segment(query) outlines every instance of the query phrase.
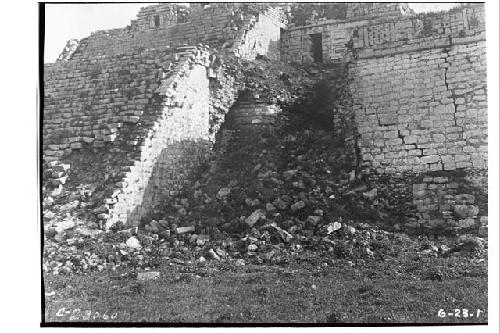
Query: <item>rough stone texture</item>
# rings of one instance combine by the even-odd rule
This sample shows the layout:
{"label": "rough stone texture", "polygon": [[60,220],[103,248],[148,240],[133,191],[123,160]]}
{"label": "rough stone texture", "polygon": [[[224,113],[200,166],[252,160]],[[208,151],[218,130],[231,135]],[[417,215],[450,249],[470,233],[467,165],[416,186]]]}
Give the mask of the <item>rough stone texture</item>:
{"label": "rough stone texture", "polygon": [[408,15],[414,13],[407,3],[349,3],[347,9],[346,17],[349,19],[357,18],[376,17],[384,16],[385,17],[389,17],[394,16],[399,17],[404,15]]}
{"label": "rough stone texture", "polygon": [[[44,65],[43,159],[46,163],[64,161],[76,165],[69,176],[59,177],[58,189],[69,179],[68,190],[85,187],[93,188],[92,204],[94,216],[108,227],[119,221],[135,225],[162,199],[179,191],[204,161],[225,115],[235,100],[238,89],[234,78],[205,47],[179,46],[188,43],[202,43],[215,45],[244,59],[253,59],[258,56],[277,59],[281,17],[280,10],[266,5],[220,4],[187,8],[173,3],[144,7],[128,28],[96,32],[77,43],[70,41],[57,63]],[[44,181],[48,189],[55,184],[50,166],[46,164]],[[101,170],[102,174],[92,174],[92,170]]]}
{"label": "rough stone texture", "polygon": [[228,116],[226,120],[231,127],[236,128],[271,127],[275,126],[278,121],[280,110],[278,106],[257,100],[258,101],[240,101],[235,105],[233,107],[232,112],[228,113]]}
{"label": "rough stone texture", "polygon": [[422,172],[472,167],[484,169],[487,165],[487,123],[485,51],[484,42],[477,42],[467,45],[461,45],[383,57],[358,60],[353,70],[355,77],[352,85],[356,120],[361,138],[360,147],[364,164],[375,168],[382,173],[390,173],[408,171]]}
{"label": "rough stone texture", "polygon": [[[435,172],[433,173],[428,173],[416,179],[413,185],[413,203],[417,209],[418,224],[412,225],[415,227],[428,228],[437,228],[443,230],[478,229],[481,225],[480,220],[488,215],[487,204],[484,199],[485,187],[476,187],[468,178],[472,176],[462,172]],[[487,172],[473,174],[473,176],[476,180],[487,180]],[[482,209],[477,206],[481,205]]]}
{"label": "rough stone texture", "polygon": [[[415,51],[450,45],[450,37],[455,38],[455,44],[463,44],[475,40],[484,40],[485,21],[484,14],[484,6],[480,4],[468,4],[470,5],[456,8],[444,13],[435,13],[420,15],[395,15],[351,16],[344,20],[327,20],[314,23],[309,25],[287,29],[282,35],[281,57],[283,61],[299,63],[312,63],[311,39],[309,34],[321,34],[323,57],[325,62],[346,60],[351,56],[350,52],[356,49],[355,56],[363,58]],[[391,4],[372,4],[377,7],[392,6]],[[349,4],[349,8],[361,4]],[[370,4],[362,4],[366,6]]]}
{"label": "rough stone texture", "polygon": [[[162,48],[166,46],[193,45],[202,43],[224,50],[230,50],[246,58],[265,53],[266,48],[274,49],[276,54],[276,47],[281,25],[281,9],[261,4],[228,3],[212,4],[206,7],[202,6],[195,6],[189,9],[190,14],[185,11],[180,23],[178,11],[182,6],[166,3],[145,7],[139,14],[137,19],[132,21],[130,26],[124,28],[99,31],[94,33],[89,37],[81,40],[78,49],[72,54],[72,59],[81,58],[97,57],[123,53],[138,49]],[[160,23],[157,27],[154,22],[157,15]]]}
{"label": "rough stone texture", "polygon": [[[95,71],[93,66],[81,61],[68,61],[59,66],[56,75],[47,70],[50,78],[46,82],[44,133],[44,160],[58,159],[67,160],[96,159],[94,166],[98,168],[101,162],[106,162],[103,168],[105,178],[100,180],[98,176],[84,177],[89,170],[81,163],[71,163],[77,165],[72,176],[75,182],[101,183],[103,198],[95,211],[99,219],[110,225],[117,221],[138,224],[141,217],[163,197],[181,188],[189,174],[196,169],[204,159],[209,147],[209,80],[207,76],[209,54],[204,50],[193,48],[189,49],[183,48],[184,55],[162,52],[139,53],[136,57],[130,55],[99,62],[99,71]],[[180,58],[175,65],[165,63],[176,57]],[[79,79],[69,79],[76,72]],[[72,100],[71,96],[81,97]],[[63,71],[68,67],[75,69]],[[139,57],[145,60],[142,64]]]}
{"label": "rough stone texture", "polygon": [[[455,209],[466,212],[462,217],[453,214],[457,192],[456,184],[462,184],[461,193],[475,193],[480,197],[487,196],[487,185],[475,186],[468,176],[455,174],[454,170],[465,170],[469,173],[479,174],[478,179],[487,179],[487,110],[484,6],[480,4],[463,5],[446,12],[416,15],[398,3],[348,4],[346,19],[315,22],[305,26],[288,29],[282,36],[282,59],[289,62],[306,64],[313,62],[313,54],[311,34],[321,34],[323,58],[325,62],[343,62],[348,64],[352,107],[345,110],[354,112],[354,126],[358,134],[357,146],[359,150],[360,166],[368,173],[386,174],[393,176],[404,174],[399,184],[388,182],[389,191],[410,199],[413,207],[405,206],[408,217],[415,216],[407,223],[413,227],[451,229],[477,227],[479,219],[467,212],[477,212],[473,202],[466,207]],[[444,171],[443,182],[423,181],[420,177]],[[348,115],[336,122],[350,127]],[[487,209],[479,208],[478,216],[487,214]],[[374,175],[374,183],[380,177]]]}
{"label": "rough stone texture", "polygon": [[[43,161],[44,205],[61,207],[77,207],[109,226],[118,221],[138,225],[162,199],[180,192],[204,162],[217,137],[221,153],[232,134],[231,130],[219,131],[224,122],[231,128],[278,127],[283,112],[281,106],[297,98],[289,88],[302,82],[284,72],[271,79],[256,59],[268,59],[306,65],[317,89],[299,113],[335,132],[335,137],[349,153],[357,153],[353,166],[369,177],[377,191],[370,200],[385,200],[405,214],[401,223],[414,228],[472,229],[486,226],[487,214],[487,122],[484,4],[472,4],[461,6],[444,13],[415,15],[404,5],[396,3],[348,4],[343,20],[330,20],[326,11],[318,21],[311,21],[313,11],[306,13],[308,25],[286,27],[282,5],[229,3],[182,5],[164,3],[143,8],[127,28],[96,32],[80,41],[70,40],[57,62],[44,66]],[[314,61],[311,34],[321,34],[322,58],[326,65],[308,65]],[[85,200],[68,201],[65,191],[75,193],[82,191]],[[275,86],[267,81],[277,81],[286,88]],[[259,75],[247,75],[250,70]]]}
{"label": "rough stone texture", "polygon": [[156,132],[144,143],[140,158],[134,164],[123,181],[129,185],[123,189],[123,194],[117,196],[118,203],[114,208],[115,215],[111,217],[110,224],[115,220],[129,220],[136,224],[143,215],[162,199],[173,191],[179,191],[183,186],[191,171],[196,170],[203,161],[208,151],[208,123],[209,119],[208,104],[208,81],[205,67],[198,65],[191,70],[184,79],[177,83],[177,90],[183,92],[178,94],[172,103],[163,110],[163,117],[155,124]]}

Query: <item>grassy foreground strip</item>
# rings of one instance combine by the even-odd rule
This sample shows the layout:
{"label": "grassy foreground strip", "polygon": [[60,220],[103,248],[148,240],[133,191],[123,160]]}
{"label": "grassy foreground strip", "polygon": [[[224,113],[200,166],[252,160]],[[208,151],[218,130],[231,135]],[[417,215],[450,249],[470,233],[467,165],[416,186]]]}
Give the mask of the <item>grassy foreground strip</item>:
{"label": "grassy foreground strip", "polygon": [[354,263],[343,260],[331,260],[312,256],[297,260],[286,266],[251,265],[236,267],[221,263],[211,262],[205,266],[162,265],[158,280],[139,281],[131,275],[125,277],[113,276],[103,272],[85,276],[45,276],[46,303],[45,322],[152,322],[175,323],[328,323],[334,324],[352,323],[487,323],[487,261],[462,257],[390,259],[383,261],[359,261]]}

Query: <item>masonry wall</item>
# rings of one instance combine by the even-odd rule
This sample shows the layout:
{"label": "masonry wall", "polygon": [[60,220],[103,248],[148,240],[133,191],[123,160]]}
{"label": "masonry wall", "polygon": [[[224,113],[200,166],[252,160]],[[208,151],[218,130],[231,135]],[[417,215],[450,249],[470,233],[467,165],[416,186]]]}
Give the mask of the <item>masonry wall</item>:
{"label": "masonry wall", "polygon": [[409,41],[396,47],[394,43],[379,44],[369,49],[360,49],[357,53],[357,59],[350,65],[352,81],[351,85],[356,122],[360,136],[360,146],[364,165],[375,168],[380,173],[389,173],[409,171],[420,172],[466,168],[487,169],[487,118],[486,85],[486,62],[484,30],[450,30],[445,39],[439,34]]}
{"label": "masonry wall", "polygon": [[[412,25],[400,21],[390,25],[361,26],[351,44],[353,54],[350,66],[351,88],[355,120],[359,136],[358,146],[360,150],[361,168],[374,172],[378,175],[404,175],[401,184],[391,190],[393,196],[412,197],[411,206],[404,209],[409,218],[404,225],[416,230],[441,230],[448,233],[460,230],[476,230],[483,236],[487,234],[487,126],[486,51],[482,5],[457,9],[447,13],[411,19]],[[373,32],[385,30],[384,34],[374,36]],[[402,30],[397,29],[399,23]]]}
{"label": "masonry wall", "polygon": [[245,29],[243,34],[238,44],[235,45],[235,54],[241,58],[250,60],[254,59],[258,56],[265,56],[270,59],[275,60],[280,60],[280,52],[279,48],[280,44],[280,28],[285,27],[281,22],[281,12],[277,9],[270,9],[263,14],[259,14],[250,20],[249,24]]}
{"label": "masonry wall", "polygon": [[176,88],[178,92],[171,101],[163,105],[161,112],[161,116],[154,125],[151,132],[142,145],[140,158],[131,166],[122,181],[122,187],[119,194],[112,200],[118,202],[109,210],[110,218],[107,224],[111,224],[117,220],[126,221],[134,225],[140,223],[140,218],[146,215],[152,208],[170,195],[175,194],[188,182],[192,172],[198,168],[204,161],[209,149],[208,133],[209,129],[209,112],[208,108],[209,94],[209,85],[205,67],[201,65],[195,65],[192,69],[186,71],[183,78],[177,82]]}
{"label": "masonry wall", "polygon": [[278,125],[281,109],[276,105],[270,104],[266,101],[251,99],[240,100],[234,104],[231,110],[226,117],[226,121],[229,127],[234,128],[252,129],[255,128],[272,128]]}
{"label": "masonry wall", "polygon": [[[223,50],[229,50],[244,58],[255,57],[256,54],[266,54],[271,47],[271,54],[277,54],[277,45],[281,23],[280,9],[262,5],[251,6],[238,3],[222,3],[220,4],[212,4],[206,8],[202,6],[195,6],[179,21],[176,10],[180,7],[169,4],[163,4],[145,7],[138,15],[137,19],[132,21],[129,27],[117,29],[98,31],[81,40],[78,47],[71,58],[75,59],[92,57],[97,59],[101,57],[125,53],[139,49],[160,49],[182,45],[195,45],[202,43]],[[154,21],[157,14],[160,18],[160,26],[155,26]]]}
{"label": "masonry wall", "polygon": [[[406,212],[401,224],[414,230],[442,230],[449,233],[458,230],[480,230],[484,236],[487,219],[487,105],[484,6],[480,4],[462,6],[446,12],[423,15],[412,15],[393,4],[378,4],[376,8],[352,4],[348,8],[347,20],[326,21],[287,30],[283,35],[282,59],[291,62],[307,64],[313,62],[310,34],[322,33],[323,61],[348,63],[348,78],[352,107],[347,107],[342,118],[335,121],[355,128],[359,153],[359,166],[379,188],[387,188],[379,194],[398,211]],[[387,180],[392,177],[398,180],[397,184]]]}
{"label": "masonry wall", "polygon": [[[137,225],[145,214],[163,198],[180,189],[204,160],[209,148],[209,68],[211,56],[204,48],[184,47],[179,52],[152,50],[107,57],[99,61],[82,59],[56,63],[46,67],[45,107],[43,133],[44,142],[43,157],[46,162],[52,161],[72,166],[69,175],[64,175],[64,188],[73,193],[83,189],[92,189],[93,194],[89,204],[96,218],[109,227],[117,221]],[[54,183],[53,173],[47,173],[47,182]]]}
{"label": "masonry wall", "polygon": [[[220,66],[218,55],[207,52],[205,45],[216,46],[222,53],[226,52],[250,60],[260,56],[277,59],[281,22],[280,10],[265,4],[250,5],[226,3],[207,6],[196,4],[188,8],[174,4],[166,4],[144,7],[129,27],[96,32],[87,38],[69,43],[56,63],[45,65],[44,81],[43,160],[47,162],[44,183],[47,187],[44,196],[58,196],[61,203],[66,200],[63,193],[75,193],[83,189],[93,193],[82,214],[88,212],[91,206],[94,219],[109,227],[118,221],[135,225],[162,200],[184,187],[194,171],[203,163],[227,112],[236,99],[239,86],[230,72]],[[53,171],[61,164],[71,166],[71,170],[54,179],[59,173]],[[56,182],[59,186],[57,191],[51,189]],[[200,45],[194,47],[185,44]]]}
{"label": "masonry wall", "polygon": [[[357,14],[351,13],[346,20],[327,20],[304,26],[287,29],[282,35],[282,41],[281,56],[283,60],[292,63],[312,63],[310,34],[322,34],[323,62],[348,61],[352,50],[356,50],[362,56],[379,56],[400,52],[409,52],[425,48],[434,48],[446,43],[449,36],[462,38],[476,35],[484,31],[485,27],[484,14],[484,5],[478,4],[458,7],[447,12],[421,15],[412,15],[411,11],[404,11],[398,14],[398,10],[394,11],[393,5],[377,4],[378,10],[372,11],[373,15],[364,15],[366,4],[358,8],[364,8],[362,12]],[[355,11],[359,10],[351,8],[360,5],[352,3],[348,7]],[[393,13],[388,15],[384,10]]]}
{"label": "masonry wall", "polygon": [[407,3],[349,3],[347,9],[346,15],[348,19],[365,17],[379,17],[383,16],[390,17],[400,17],[404,15],[412,14],[413,10],[409,7]]}
{"label": "masonry wall", "polygon": [[121,129],[139,123],[140,118],[152,111],[151,99],[158,86],[164,72],[161,68],[171,61],[175,62],[173,53],[159,50],[148,52],[139,51],[132,53],[109,57],[99,61],[92,59],[82,59],[46,65],[44,69],[44,103],[43,126],[44,159],[48,161],[59,158],[86,145],[94,147],[103,147],[111,145],[115,142]]}

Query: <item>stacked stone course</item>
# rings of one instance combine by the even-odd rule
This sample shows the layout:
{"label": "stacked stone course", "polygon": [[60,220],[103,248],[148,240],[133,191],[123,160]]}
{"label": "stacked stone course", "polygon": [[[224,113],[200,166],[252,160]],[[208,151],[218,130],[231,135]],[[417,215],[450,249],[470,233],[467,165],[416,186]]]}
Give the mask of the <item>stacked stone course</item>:
{"label": "stacked stone course", "polygon": [[[44,80],[43,159],[47,162],[57,163],[64,161],[75,165],[70,181],[70,190],[84,184],[96,189],[91,206],[96,218],[108,227],[119,221],[135,225],[161,200],[181,190],[204,161],[226,114],[236,99],[239,87],[230,71],[219,65],[218,56],[201,44],[197,47],[180,46],[187,43],[206,43],[226,49],[240,57],[252,59],[259,55],[277,58],[281,11],[268,6],[257,6],[260,10],[238,4],[213,4],[207,8],[195,6],[188,11],[182,6],[166,4],[143,8],[129,27],[97,32],[79,42],[77,47],[72,43],[56,63],[45,65]],[[95,160],[94,167],[102,169],[102,174],[90,174],[88,168],[92,165],[84,159]]]}
{"label": "stacked stone course", "polygon": [[348,6],[346,15],[348,19],[363,18],[369,17],[392,16],[398,17],[414,13],[412,9],[405,3],[350,3]]}
{"label": "stacked stone course", "polygon": [[[402,180],[408,184],[400,188],[393,188],[395,192],[409,192],[413,197],[413,209],[407,210],[417,218],[407,225],[416,228],[440,227],[448,230],[477,228],[484,228],[479,221],[487,215],[487,209],[481,208],[475,216],[458,217],[453,211],[457,183],[470,184],[470,179],[454,171],[473,171],[480,180],[487,179],[487,131],[487,102],[484,5],[478,4],[463,5],[446,12],[421,15],[415,15],[396,4],[348,4],[347,20],[330,20],[287,30],[283,35],[282,59],[289,62],[308,63],[313,61],[310,34],[322,33],[323,59],[328,62],[347,62],[349,67],[349,81],[353,106],[346,110],[353,112],[355,126],[358,133],[358,146],[360,157],[360,167],[366,172],[374,171],[380,175],[408,175]],[[448,171],[447,181],[440,183],[424,182],[416,176]],[[466,186],[465,193],[473,187]]]}
{"label": "stacked stone course", "polygon": [[[117,221],[137,224],[164,198],[175,194],[186,186],[193,172],[204,162],[227,113],[232,110],[227,120],[237,127],[272,126],[277,122],[279,96],[258,96],[246,101],[237,97],[246,83],[236,75],[238,62],[222,67],[219,54],[210,47],[246,60],[262,57],[294,63],[307,64],[313,62],[311,34],[322,34],[322,55],[325,62],[341,63],[344,85],[338,85],[338,103],[331,106],[334,129],[350,148],[359,150],[359,168],[373,177],[408,175],[395,190],[403,198],[413,197],[404,204],[413,206],[407,213],[414,216],[407,225],[414,228],[485,228],[487,213],[484,203],[487,190],[473,184],[471,173],[484,185],[487,175],[487,115],[484,5],[461,6],[448,12],[428,15],[414,15],[406,6],[398,4],[349,4],[346,19],[321,21],[280,31],[285,25],[281,7],[264,4],[218,4],[185,6],[173,4],[161,4],[143,8],[129,27],[97,32],[79,42],[71,41],[57,62],[44,67],[43,158],[45,163],[44,183],[67,182],[99,184],[93,208],[96,217],[109,227]],[[71,174],[56,178],[51,165],[71,164]],[[103,175],[90,175],[87,164],[77,163],[87,158],[102,170]],[[54,195],[61,194],[60,183]]]}
{"label": "stacked stone course", "polygon": [[[69,62],[56,64],[58,70],[79,65],[80,71],[75,71],[81,79],[70,81],[68,76],[47,72],[49,87],[45,92],[46,111],[44,122],[44,159],[49,160],[63,159],[66,154],[75,159],[75,154],[92,156],[99,151],[110,156],[110,173],[115,175],[115,183],[110,179],[106,182],[104,201],[94,210],[99,219],[110,225],[118,220],[137,223],[147,210],[162,197],[181,187],[191,170],[195,170],[204,158],[208,147],[209,112],[208,108],[209,90],[207,71],[210,61],[210,54],[203,49],[185,47],[169,53],[156,51],[145,53],[115,57],[99,62],[99,72],[90,64]],[[72,106],[85,104],[89,105],[88,114]],[[67,99],[80,93],[82,99],[66,104]],[[93,87],[91,96],[87,95],[85,90],[88,86]],[[73,117],[64,116],[73,111]],[[145,60],[141,65],[139,58]]]}
{"label": "stacked stone course", "polygon": [[[173,13],[183,6],[174,6],[170,4],[163,4],[147,7],[140,12],[137,19],[132,21],[130,26],[125,28],[97,31],[90,36],[81,40],[78,48],[72,55],[71,59],[80,59],[97,58],[130,52],[139,49],[159,49],[183,45],[195,45],[202,43],[221,50],[229,50],[246,59],[254,59],[256,54],[266,55],[269,46],[275,51],[271,52],[276,58],[278,53],[277,43],[280,35],[280,27],[283,27],[281,10],[272,6],[258,5],[251,6],[240,3],[222,3],[220,4],[212,4],[206,8],[194,6],[183,22],[177,22],[177,16],[164,13]],[[162,25],[157,27],[150,23],[158,14]]]}
{"label": "stacked stone course", "polygon": [[[344,20],[329,20],[301,27],[292,28],[285,31],[282,37],[281,57],[285,62],[308,63],[312,62],[310,35],[320,33],[322,37],[323,60],[335,62],[348,60],[353,50],[357,58],[365,58],[378,57],[398,53],[407,53],[424,49],[429,49],[450,45],[450,38],[454,39],[452,44],[462,44],[485,39],[484,29],[485,25],[484,8],[480,5],[472,5],[457,8],[445,13],[421,15],[402,15],[396,16],[376,14],[370,17],[362,16],[351,16]],[[357,4],[349,4],[349,8]]]}
{"label": "stacked stone course", "polygon": [[[487,164],[487,120],[485,76],[485,59],[484,48],[479,45],[457,46],[451,50],[443,49],[436,49],[407,55],[403,54],[381,58],[358,60],[352,74],[357,78],[353,83],[352,88],[355,93],[354,109],[361,139],[360,144],[363,160],[367,166],[375,167],[381,173],[391,173],[411,170],[417,172],[444,170],[469,167],[485,168]],[[468,61],[465,57],[474,57],[474,61]]]}
{"label": "stacked stone course", "polygon": [[226,121],[234,128],[244,128],[248,129],[257,128],[272,128],[278,125],[280,116],[280,108],[276,105],[270,104],[266,101],[256,100],[251,99],[247,101],[238,101],[238,103],[233,106],[232,112],[228,113]]}

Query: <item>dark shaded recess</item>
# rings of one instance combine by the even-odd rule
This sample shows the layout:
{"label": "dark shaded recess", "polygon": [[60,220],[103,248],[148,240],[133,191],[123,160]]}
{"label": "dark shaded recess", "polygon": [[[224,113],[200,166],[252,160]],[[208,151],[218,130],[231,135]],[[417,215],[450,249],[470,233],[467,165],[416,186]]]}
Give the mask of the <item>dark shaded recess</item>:
{"label": "dark shaded recess", "polygon": [[318,81],[312,91],[311,95],[305,102],[296,104],[286,108],[287,113],[292,127],[296,126],[298,128],[307,128],[327,130],[332,130],[334,126],[334,106],[339,99],[341,99],[342,93],[342,87],[338,85],[336,79],[327,77]]}
{"label": "dark shaded recess", "polygon": [[322,37],[322,36],[321,32],[316,34],[311,34],[310,36],[312,44],[311,47],[311,52],[313,57],[313,61],[316,63],[322,63],[323,61]]}

